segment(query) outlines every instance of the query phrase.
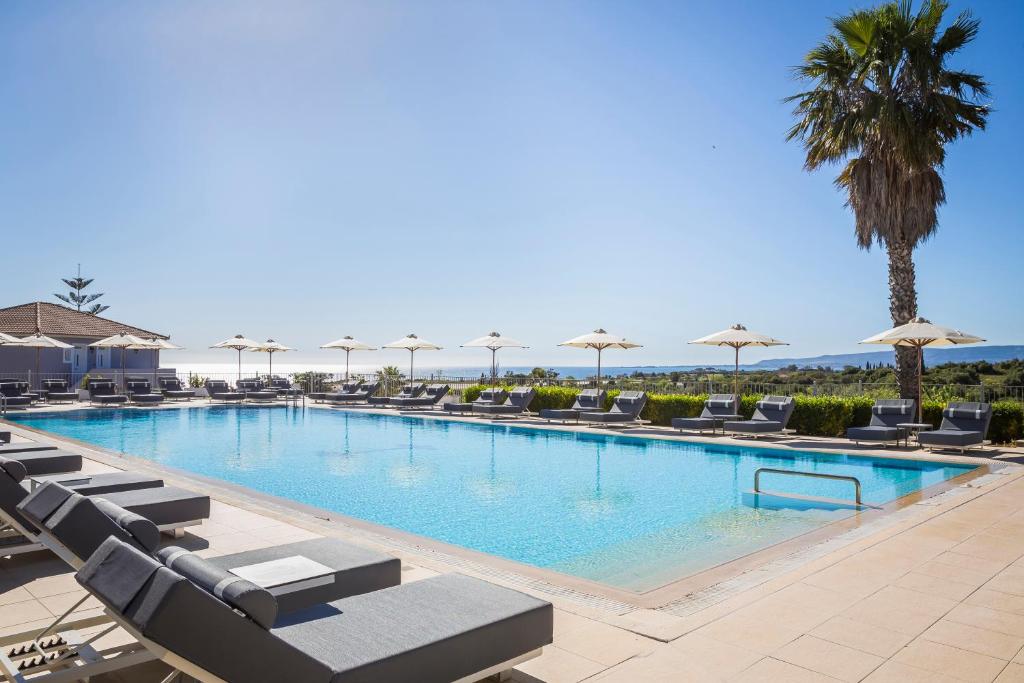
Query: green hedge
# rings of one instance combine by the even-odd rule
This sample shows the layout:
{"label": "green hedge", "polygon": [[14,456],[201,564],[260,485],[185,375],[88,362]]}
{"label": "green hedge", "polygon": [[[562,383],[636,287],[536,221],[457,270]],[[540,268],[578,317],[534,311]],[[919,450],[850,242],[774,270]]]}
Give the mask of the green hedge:
{"label": "green hedge", "polygon": [[[865,397],[799,396],[795,396],[795,408],[789,426],[801,435],[832,437],[844,437],[847,427],[868,425],[874,399]],[[641,417],[655,425],[669,426],[673,417],[691,417],[699,415],[707,398],[706,394],[696,395],[651,394]],[[1010,400],[993,403],[993,416],[988,437],[994,443],[1011,443],[1024,437],[1024,405]],[[572,406],[578,390],[562,387],[537,387],[537,396],[531,406],[533,412],[548,408],[568,408]],[[944,403],[926,400],[923,407],[923,420],[937,427],[941,422]],[[760,396],[742,396],[740,413],[749,418],[753,413]],[[474,401],[486,386],[478,385],[463,389],[463,401]],[[608,391],[606,409],[610,407],[618,391]]]}

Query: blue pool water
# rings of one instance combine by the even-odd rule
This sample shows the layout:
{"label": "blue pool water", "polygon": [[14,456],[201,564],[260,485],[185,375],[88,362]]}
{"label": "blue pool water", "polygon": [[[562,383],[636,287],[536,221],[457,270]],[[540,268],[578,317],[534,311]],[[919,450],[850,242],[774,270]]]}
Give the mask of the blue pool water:
{"label": "blue pool water", "polygon": [[[10,415],[12,421],[347,515],[529,564],[640,592],[792,537],[854,513],[847,509],[765,509],[744,504],[743,492],[751,489],[755,470],[761,466],[857,476],[862,483],[865,502],[881,504],[969,471],[970,466],[656,440],[614,435],[599,435],[317,409],[224,407],[156,410],[98,410]],[[832,498],[852,499],[850,483],[765,474],[761,488]]]}

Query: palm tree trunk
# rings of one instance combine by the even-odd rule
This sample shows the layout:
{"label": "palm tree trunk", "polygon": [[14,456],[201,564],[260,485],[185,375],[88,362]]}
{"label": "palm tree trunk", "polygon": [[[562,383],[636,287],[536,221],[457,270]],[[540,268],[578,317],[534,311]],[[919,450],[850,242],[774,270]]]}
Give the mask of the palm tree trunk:
{"label": "palm tree trunk", "polygon": [[[913,246],[901,236],[887,239],[888,264],[890,295],[890,310],[893,326],[904,325],[917,315],[916,279],[913,258]],[[901,397],[918,399],[918,358],[915,348],[896,346],[895,350],[896,364],[896,375]]]}

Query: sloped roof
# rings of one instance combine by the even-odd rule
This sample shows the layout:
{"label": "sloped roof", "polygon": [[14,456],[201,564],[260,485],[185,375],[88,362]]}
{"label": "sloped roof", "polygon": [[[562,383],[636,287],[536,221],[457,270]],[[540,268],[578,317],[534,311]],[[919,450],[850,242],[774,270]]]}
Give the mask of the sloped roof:
{"label": "sloped roof", "polygon": [[22,337],[40,332],[45,335],[58,338],[65,337],[91,338],[102,339],[122,332],[146,338],[156,337],[166,339],[167,335],[154,332],[47,302],[35,302],[16,306],[0,309],[0,332]]}

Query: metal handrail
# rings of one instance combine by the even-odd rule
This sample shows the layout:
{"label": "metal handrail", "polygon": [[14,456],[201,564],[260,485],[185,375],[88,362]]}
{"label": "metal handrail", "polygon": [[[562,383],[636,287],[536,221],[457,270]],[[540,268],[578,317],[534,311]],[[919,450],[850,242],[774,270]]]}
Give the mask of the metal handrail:
{"label": "metal handrail", "polygon": [[791,470],[771,468],[760,468],[755,471],[754,478],[754,493],[760,493],[760,476],[763,472],[794,476],[804,476],[809,477],[853,482],[855,488],[855,501],[857,505],[862,505],[861,484],[858,478],[846,475],[838,475],[813,472]]}

